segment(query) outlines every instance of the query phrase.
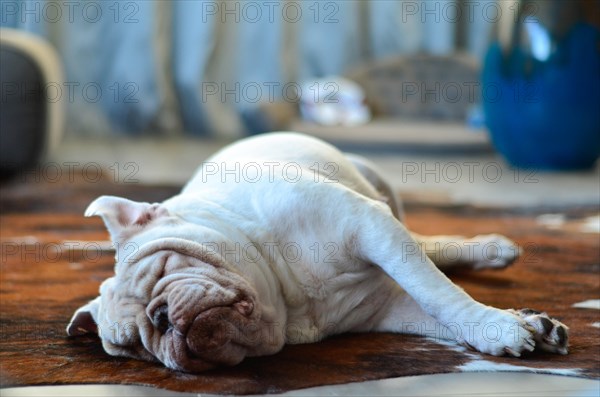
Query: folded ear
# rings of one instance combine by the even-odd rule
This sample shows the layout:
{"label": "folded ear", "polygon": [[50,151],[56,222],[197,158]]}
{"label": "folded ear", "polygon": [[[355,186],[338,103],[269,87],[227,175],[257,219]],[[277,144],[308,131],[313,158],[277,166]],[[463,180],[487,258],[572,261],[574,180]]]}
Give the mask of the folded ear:
{"label": "folded ear", "polygon": [[97,215],[101,216],[110,234],[113,241],[118,241],[121,233],[126,229],[135,226],[144,226],[156,217],[167,214],[167,211],[158,204],[141,203],[114,196],[101,196],[90,204],[85,212],[85,216],[88,217]]}
{"label": "folded ear", "polygon": [[67,334],[70,336],[79,336],[88,333],[97,333],[97,320],[100,296],[77,310],[74,314],[66,329]]}

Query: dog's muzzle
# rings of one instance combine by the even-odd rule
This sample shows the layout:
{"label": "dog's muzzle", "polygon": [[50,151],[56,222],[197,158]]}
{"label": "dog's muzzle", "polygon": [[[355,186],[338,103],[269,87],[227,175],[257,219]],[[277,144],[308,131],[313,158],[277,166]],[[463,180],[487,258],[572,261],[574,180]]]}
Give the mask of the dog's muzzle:
{"label": "dog's muzzle", "polygon": [[148,305],[146,313],[155,331],[154,335],[160,336],[160,349],[154,353],[165,365],[189,372],[195,372],[222,365],[235,365],[242,361],[250,348],[261,342],[259,337],[255,335],[259,327],[260,314],[252,291],[243,280],[233,280],[235,286],[212,283],[208,284],[205,280],[193,278],[172,283],[168,291],[155,299]]}

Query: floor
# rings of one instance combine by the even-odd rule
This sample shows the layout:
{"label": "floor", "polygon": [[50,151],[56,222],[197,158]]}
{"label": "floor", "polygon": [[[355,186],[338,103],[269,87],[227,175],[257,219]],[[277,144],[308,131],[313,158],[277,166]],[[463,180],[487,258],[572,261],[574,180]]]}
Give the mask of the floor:
{"label": "floor", "polygon": [[[396,190],[405,198],[428,203],[470,204],[485,206],[534,206],[555,207],[579,205],[592,205],[600,203],[600,161],[592,170],[575,172],[546,172],[535,170],[520,170],[512,168],[499,156],[491,150],[468,151],[460,150],[404,150],[391,148],[383,149],[379,146],[362,146],[352,143],[342,148],[361,154],[377,164]],[[227,143],[208,140],[170,140],[166,141],[146,139],[140,140],[119,139],[108,141],[80,141],[72,140],[64,143],[49,159],[49,163],[40,170],[41,177],[55,178],[54,166],[87,168],[90,179],[96,178],[98,166],[105,167],[105,176],[118,182],[181,185],[189,179],[199,164]],[[476,142],[479,148],[481,138],[477,138]]]}
{"label": "floor", "polygon": [[[596,381],[549,375],[498,373],[471,373],[469,374],[446,374],[399,378],[305,389],[272,396],[298,397],[303,396],[346,396],[449,397],[482,396],[489,397],[598,397],[600,389],[600,383]],[[180,393],[139,386],[105,385],[83,385],[81,386],[50,386],[6,389],[2,390],[2,397],[27,397],[31,396],[70,397],[86,396],[91,397],[117,396],[184,397],[200,397],[196,394]],[[209,397],[212,395],[204,394],[201,397]]]}
{"label": "floor", "polygon": [[[560,216],[560,207],[600,204],[600,166],[590,171],[569,173],[518,171],[511,168],[491,150],[455,151],[412,152],[363,148],[360,152],[377,164],[390,179],[394,188],[410,199],[427,202],[489,206],[540,206],[548,208],[548,216],[539,221],[548,223],[548,227],[559,227],[564,221]],[[39,171],[42,178],[56,178],[52,171],[53,164],[70,165],[89,170],[89,178],[94,178],[98,165],[105,168],[105,176],[124,183],[182,184],[191,176],[196,166],[225,143],[202,140],[161,141],[148,139],[140,140],[119,139],[110,141],[66,141]],[[470,395],[493,396],[599,396],[600,382],[560,376],[514,373],[469,373],[402,378],[301,390],[286,394],[290,396],[329,395],[460,396]],[[185,395],[171,392],[132,386],[86,386],[21,388],[2,390],[2,396],[132,396],[139,395],[166,396]],[[600,218],[591,220],[591,231],[598,233]],[[360,147],[355,144],[350,148],[356,152]],[[481,137],[476,137],[477,144],[481,146]]]}

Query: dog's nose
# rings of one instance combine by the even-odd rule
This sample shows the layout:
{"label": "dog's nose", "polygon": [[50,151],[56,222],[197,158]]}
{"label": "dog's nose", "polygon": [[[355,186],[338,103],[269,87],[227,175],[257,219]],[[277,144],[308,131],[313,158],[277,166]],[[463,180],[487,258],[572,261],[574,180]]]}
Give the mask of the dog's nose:
{"label": "dog's nose", "polygon": [[158,331],[162,333],[166,333],[168,329],[172,328],[172,325],[169,320],[168,315],[168,305],[162,305],[157,308],[154,312],[152,316],[152,322],[154,326]]}

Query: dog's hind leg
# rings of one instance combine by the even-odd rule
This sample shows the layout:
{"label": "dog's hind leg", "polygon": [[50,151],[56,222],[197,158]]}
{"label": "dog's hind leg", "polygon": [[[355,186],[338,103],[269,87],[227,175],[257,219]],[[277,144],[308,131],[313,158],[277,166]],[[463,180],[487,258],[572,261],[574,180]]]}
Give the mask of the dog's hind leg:
{"label": "dog's hind leg", "polygon": [[[313,258],[307,263],[315,272],[335,270],[346,277],[357,277],[372,276],[377,267],[387,275],[386,280],[394,280],[396,291],[403,291],[409,295],[426,319],[443,327],[446,334],[441,336],[469,345],[482,352],[494,355],[510,354],[517,357],[524,351],[532,351],[536,345],[537,331],[527,318],[518,313],[491,307],[476,301],[444,275],[423,251],[420,245],[401,222],[393,216],[391,208],[382,201],[360,194],[343,184],[315,184],[313,180],[306,179],[296,184],[284,183],[266,186],[260,193],[260,198],[270,194],[276,194],[287,198],[285,205],[260,213],[260,219],[271,226],[271,232],[276,240],[281,235],[288,241],[302,242],[308,251],[313,241],[333,242],[340,249],[326,262]],[[406,306],[399,302],[390,305],[378,303],[376,299],[367,301],[360,310],[371,312],[373,329],[405,331],[401,323],[412,318],[395,317],[393,313],[401,313]],[[295,226],[303,223],[303,215],[311,213],[311,223],[304,222],[304,227]],[[347,327],[355,328],[366,322],[361,320],[351,324],[350,319]],[[395,293],[384,288],[377,288],[373,293]],[[378,328],[377,323],[388,319],[388,326]],[[330,291],[335,291],[336,284],[329,284]],[[391,306],[395,307],[391,313],[386,310]],[[321,280],[332,280],[321,275]]]}
{"label": "dog's hind leg", "polygon": [[[457,341],[482,352],[494,355],[508,354],[519,357],[523,351],[533,351],[536,345],[546,350],[538,340],[550,346],[559,346],[553,352],[566,353],[568,344],[568,328],[544,315],[535,321],[526,311],[503,310],[484,305],[475,301],[461,289],[444,276],[424,253],[420,246],[401,223],[391,217],[391,213],[381,205],[350,203],[356,215],[352,226],[345,224],[342,230],[350,233],[356,242],[356,256],[365,262],[377,265],[395,281],[410,297],[399,294],[391,304],[385,305],[387,312],[380,319],[378,330],[426,334],[437,327],[434,336]],[[407,329],[409,324],[423,323],[425,328]],[[493,327],[494,335],[488,333]],[[341,198],[337,202],[343,202]]]}
{"label": "dog's hind leg", "polygon": [[[497,234],[481,235],[470,238],[463,236],[427,236],[411,233],[413,237],[419,244],[428,257],[442,270],[447,270],[459,266],[464,266],[476,269],[495,268],[503,268],[513,263],[520,256],[520,248],[508,238]],[[346,158],[350,160],[367,181],[381,194],[382,199],[390,208],[394,216],[402,222],[404,217],[401,202],[376,165],[365,158],[356,154],[345,153]]]}
{"label": "dog's hind leg", "polygon": [[344,153],[345,157],[354,165],[363,176],[376,190],[381,196],[381,201],[385,202],[390,208],[395,218],[403,222],[404,214],[400,200],[397,194],[395,194],[390,184],[386,181],[378,167],[364,157],[354,154],[348,153]]}
{"label": "dog's hind leg", "polygon": [[513,241],[501,235],[497,234],[479,235],[472,238],[468,238],[463,236],[447,236],[443,235],[435,236],[424,236],[411,232],[412,236],[419,244],[421,248],[434,263],[442,270],[448,270],[454,267],[460,266],[464,266],[479,270],[480,269],[492,268],[497,269],[503,268],[511,264],[519,257],[521,250]]}
{"label": "dog's hind leg", "polygon": [[[444,330],[443,339],[452,339],[471,346],[480,351],[494,355],[501,355],[507,353],[517,356],[524,350],[533,350],[535,345],[533,330],[525,321],[515,314],[478,303],[440,272],[403,225],[391,216],[391,211],[368,202],[361,204],[362,198],[357,195],[348,199],[347,206],[342,204],[337,207],[340,211],[350,212],[350,207],[354,213],[351,222],[340,224],[340,229],[351,235],[356,244],[356,258],[379,267],[393,279],[415,302],[414,308],[420,307],[417,313],[421,313],[430,325],[439,324]],[[397,330],[397,332],[410,332],[405,329],[402,317],[397,317],[391,312],[387,318],[393,323],[379,329]],[[492,325],[498,334],[493,338],[486,338],[486,334],[481,332]],[[401,312],[407,306],[400,303],[396,305]],[[335,202],[344,203],[343,198],[339,197]]]}
{"label": "dog's hind leg", "polygon": [[[460,329],[457,323],[442,323],[426,313],[412,297],[404,293],[393,293],[389,297],[376,323],[365,331],[392,332],[419,335],[433,339],[437,341],[444,340],[452,341],[470,347],[469,343],[458,336]],[[532,331],[534,338],[536,350],[559,354],[568,354],[568,327],[545,313],[530,309],[513,310],[509,308],[508,312],[515,314],[524,320]],[[484,324],[482,329],[477,327],[483,324],[473,323],[472,331],[476,334],[495,327],[492,323]],[[506,351],[511,354],[516,352]]]}

